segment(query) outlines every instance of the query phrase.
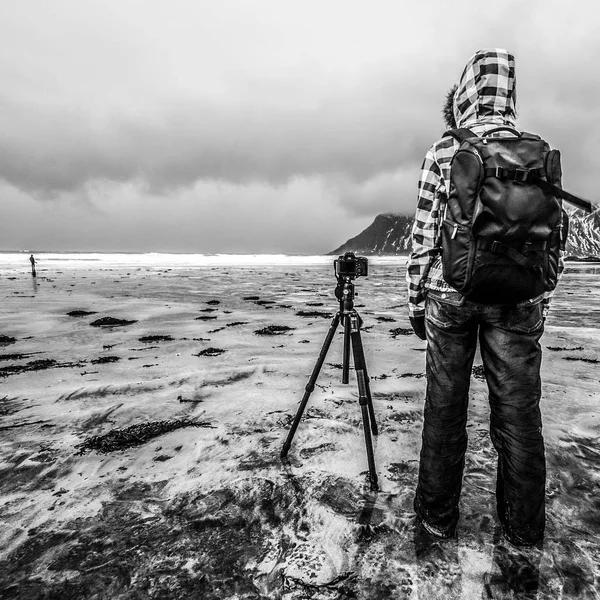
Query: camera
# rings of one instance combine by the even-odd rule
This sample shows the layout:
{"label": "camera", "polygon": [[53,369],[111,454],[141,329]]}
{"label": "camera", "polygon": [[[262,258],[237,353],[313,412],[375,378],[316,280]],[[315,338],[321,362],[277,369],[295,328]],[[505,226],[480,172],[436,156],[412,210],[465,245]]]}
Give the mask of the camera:
{"label": "camera", "polygon": [[336,277],[347,277],[351,279],[361,276],[368,276],[368,260],[364,257],[358,257],[352,252],[347,252],[343,255],[340,255],[334,262],[334,269]]}

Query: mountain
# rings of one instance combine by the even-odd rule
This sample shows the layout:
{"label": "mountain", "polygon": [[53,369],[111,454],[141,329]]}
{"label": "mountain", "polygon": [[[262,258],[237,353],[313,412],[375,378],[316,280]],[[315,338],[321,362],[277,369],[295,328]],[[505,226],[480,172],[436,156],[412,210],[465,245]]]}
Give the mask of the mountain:
{"label": "mountain", "polygon": [[588,214],[580,210],[576,210],[570,217],[569,232],[566,248],[566,256],[582,258],[593,256],[600,257],[600,211],[596,210],[594,213]]}
{"label": "mountain", "polygon": [[[359,234],[352,238],[330,253],[337,255],[350,251],[360,255],[409,255],[411,245],[410,236],[414,218],[392,213],[385,213],[377,216],[371,225]],[[570,215],[569,235],[567,240],[566,255],[573,258],[600,257],[600,211],[588,214],[580,210],[574,210]]]}
{"label": "mountain", "polygon": [[349,250],[361,255],[395,255],[408,254],[410,250],[410,235],[413,222],[413,217],[389,213],[377,215],[371,225],[358,235],[350,239],[330,254],[343,254]]}

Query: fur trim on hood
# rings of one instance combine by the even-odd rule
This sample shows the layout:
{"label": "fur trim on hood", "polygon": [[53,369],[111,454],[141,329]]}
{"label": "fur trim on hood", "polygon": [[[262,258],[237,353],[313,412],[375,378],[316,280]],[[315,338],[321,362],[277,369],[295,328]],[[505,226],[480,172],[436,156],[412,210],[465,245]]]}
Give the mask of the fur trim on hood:
{"label": "fur trim on hood", "polygon": [[457,127],[456,122],[454,116],[454,96],[458,86],[456,83],[447,93],[444,105],[442,111],[444,121],[448,129],[454,129]]}

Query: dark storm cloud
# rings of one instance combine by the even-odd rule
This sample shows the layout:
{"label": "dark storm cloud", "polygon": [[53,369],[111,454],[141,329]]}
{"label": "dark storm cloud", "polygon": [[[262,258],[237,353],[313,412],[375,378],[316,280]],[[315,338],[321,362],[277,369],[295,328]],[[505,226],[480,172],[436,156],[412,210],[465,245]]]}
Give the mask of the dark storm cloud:
{"label": "dark storm cloud", "polygon": [[0,189],[7,218],[0,222],[0,238],[13,237],[12,247],[23,246],[31,213],[39,217],[35,244],[52,247],[154,248],[163,234],[162,248],[253,251],[328,250],[359,232],[380,212],[414,213],[419,168],[428,146],[443,133],[442,105],[448,89],[456,82],[466,61],[479,47],[505,47],[516,55],[521,128],[541,134],[564,153],[565,188],[595,201],[600,85],[596,73],[600,40],[588,14],[558,0],[509,0],[486,12],[473,0],[409,3],[380,0],[368,2],[254,0],[172,0],[168,3],[127,0],[111,2],[67,0],[24,0],[18,3],[0,3]]}
{"label": "dark storm cloud", "polygon": [[[392,77],[365,82],[364,88],[317,98],[312,106],[272,106],[268,101],[230,102],[221,105],[204,102],[176,102],[152,115],[115,114],[97,124],[90,115],[55,109],[0,103],[4,130],[9,133],[0,139],[0,175],[14,186],[42,196],[76,189],[91,180],[129,181],[140,180],[159,190],[188,186],[198,180],[218,180],[233,183],[263,182],[272,185],[283,184],[296,177],[336,175],[361,184],[376,176],[417,160],[426,148],[432,113],[438,112],[438,99],[423,86],[413,82],[411,87]],[[432,129],[441,130],[441,118]]]}

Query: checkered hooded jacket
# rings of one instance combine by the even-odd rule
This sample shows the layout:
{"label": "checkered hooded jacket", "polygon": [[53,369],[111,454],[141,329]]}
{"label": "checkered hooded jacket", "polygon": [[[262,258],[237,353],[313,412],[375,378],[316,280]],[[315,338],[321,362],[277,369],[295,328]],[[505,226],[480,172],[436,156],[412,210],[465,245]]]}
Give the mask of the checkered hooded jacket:
{"label": "checkered hooded jacket", "polygon": [[[407,280],[409,291],[409,311],[411,316],[419,317],[424,314],[424,305],[428,290],[447,292],[455,291],[443,279],[440,251],[438,246],[440,231],[449,192],[450,172],[450,161],[460,145],[453,137],[445,137],[432,145],[426,154],[421,169],[418,187],[418,201],[412,233],[412,249],[407,266]],[[481,49],[469,60],[451,98],[454,121],[451,126],[468,128],[477,135],[502,125],[514,128],[516,119],[516,86],[514,57],[506,49]],[[509,132],[502,131],[496,135],[513,135]]]}

